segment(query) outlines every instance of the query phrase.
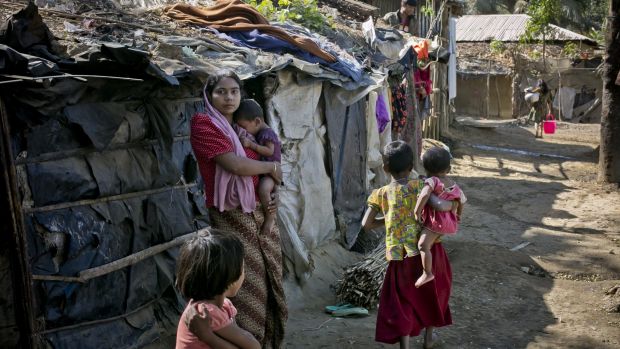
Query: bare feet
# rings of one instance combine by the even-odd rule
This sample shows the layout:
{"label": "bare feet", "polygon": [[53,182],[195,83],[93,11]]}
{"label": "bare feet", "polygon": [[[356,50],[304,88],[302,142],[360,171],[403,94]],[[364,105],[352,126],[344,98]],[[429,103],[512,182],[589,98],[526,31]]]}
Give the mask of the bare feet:
{"label": "bare feet", "polygon": [[419,277],[415,284],[415,287],[418,288],[427,283],[433,280],[434,280],[434,275],[429,273],[423,273],[422,276]]}
{"label": "bare feet", "polygon": [[434,332],[433,334],[432,332],[430,340],[428,337],[428,335],[425,335],[423,347],[425,349],[430,349],[434,348],[435,344],[437,343],[438,337]]}

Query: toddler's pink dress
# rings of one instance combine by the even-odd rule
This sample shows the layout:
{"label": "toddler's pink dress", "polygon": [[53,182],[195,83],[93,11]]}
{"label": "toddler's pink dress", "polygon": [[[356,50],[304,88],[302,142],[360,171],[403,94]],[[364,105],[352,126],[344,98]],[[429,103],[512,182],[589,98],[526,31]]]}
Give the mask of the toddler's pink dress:
{"label": "toddler's pink dress", "polygon": [[[423,209],[422,213],[423,225],[425,228],[442,235],[451,235],[456,233],[458,229],[458,219],[455,211],[436,211],[427,203]],[[438,196],[441,199],[448,201],[457,200],[464,204],[467,200],[464,194],[457,184],[447,188],[440,179],[436,177],[430,177],[425,180],[425,185],[429,186],[434,194]]]}

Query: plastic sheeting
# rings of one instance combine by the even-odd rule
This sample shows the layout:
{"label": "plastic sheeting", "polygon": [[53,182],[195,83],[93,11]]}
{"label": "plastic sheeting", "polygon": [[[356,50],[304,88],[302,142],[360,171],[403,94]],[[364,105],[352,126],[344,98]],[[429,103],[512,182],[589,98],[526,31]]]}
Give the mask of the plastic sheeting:
{"label": "plastic sheeting", "polygon": [[456,18],[451,17],[449,20],[449,49],[450,53],[448,73],[448,92],[449,94],[448,99],[451,100],[457,97],[457,55],[456,32]]}
{"label": "plastic sheeting", "polygon": [[[103,265],[206,226],[204,198],[197,186],[187,188],[171,186],[197,181],[197,169],[188,138],[190,116],[204,107],[192,98],[178,101],[155,98],[126,102],[128,96],[135,94],[155,97],[159,94],[172,97],[179,93],[187,95],[193,83],[189,81],[182,89],[165,89],[158,82],[133,83],[133,88],[117,89],[117,83],[112,81],[92,86],[88,94],[67,97],[63,92],[85,84],[81,82],[63,83],[63,88],[38,89],[30,86],[31,95],[20,93],[19,98],[11,98],[9,115],[17,141],[14,146],[17,153],[27,150],[25,169],[36,208],[45,205],[128,194],[129,197],[34,212],[24,215],[32,274],[74,276],[83,270]],[[93,279],[85,283],[69,283],[57,281],[36,281],[33,286],[36,299],[36,316],[41,319],[46,333],[41,337],[53,347],[70,348],[96,347],[101,348],[142,347],[156,340],[163,334],[174,333],[183,302],[174,291],[175,248],[128,267]],[[123,100],[115,103],[101,103],[100,100]],[[161,191],[149,194],[142,192],[153,189]],[[115,336],[100,336],[107,331]],[[53,158],[45,159],[52,152],[56,152]],[[172,135],[179,137],[172,142]]]}
{"label": "plastic sheeting", "polygon": [[4,246],[0,247],[0,304],[3,304],[0,308],[0,347],[5,348],[12,348],[17,347],[20,335],[16,321],[14,304],[15,305],[11,265],[9,258],[8,246],[5,243]]}
{"label": "plastic sheeting", "polygon": [[329,159],[332,176],[332,184],[334,207],[340,225],[343,229],[344,243],[348,248],[352,247],[356,240],[361,226],[360,222],[365,208],[365,203],[367,196],[367,176],[366,153],[367,149],[366,120],[366,100],[358,99],[350,104],[342,103],[343,97],[351,94],[345,93],[340,88],[324,82],[323,88],[325,99],[325,112],[329,142]]}
{"label": "plastic sheeting", "polygon": [[278,72],[278,89],[268,103],[268,113],[274,129],[279,130],[283,149],[282,166],[286,185],[280,190],[281,203],[278,214],[284,254],[293,263],[295,275],[301,280],[305,279],[312,268],[309,252],[325,241],[334,237],[336,228],[332,203],[331,183],[325,167],[325,125],[319,105],[322,89],[322,83],[315,80],[306,80],[300,84],[298,80],[305,79],[304,75],[287,70]]}
{"label": "plastic sheeting", "polygon": [[382,158],[381,154],[379,129],[376,117],[376,106],[378,97],[378,93],[373,91],[368,94],[368,105],[366,117],[367,143],[367,183],[370,183],[374,178],[377,171],[382,165]]}
{"label": "plastic sheeting", "polygon": [[[387,184],[390,179],[389,175],[383,170],[382,163],[382,157],[379,158],[380,162],[374,168],[370,166],[373,176],[372,180],[369,184],[369,189],[377,188]],[[379,144],[375,145],[378,152],[382,155],[384,147],[392,141],[391,123],[392,115],[391,107],[387,107],[387,113],[390,121],[387,126],[382,132],[378,134],[379,140]],[[378,92],[384,99],[385,101],[389,101],[388,87],[384,86]]]}

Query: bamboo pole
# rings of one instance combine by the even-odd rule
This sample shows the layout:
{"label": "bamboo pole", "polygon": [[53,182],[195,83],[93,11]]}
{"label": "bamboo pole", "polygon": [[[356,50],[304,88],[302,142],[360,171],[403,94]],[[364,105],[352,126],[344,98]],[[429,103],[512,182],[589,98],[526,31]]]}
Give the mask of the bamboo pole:
{"label": "bamboo pole", "polygon": [[68,74],[48,76],[31,77],[27,76],[13,75],[6,75],[2,74],[0,76],[10,78],[15,80],[0,81],[0,84],[4,84],[20,82],[25,81],[38,81],[55,79],[64,78],[73,78],[84,82],[87,81],[85,78],[91,78],[108,79],[128,81],[139,82],[143,82],[144,79],[113,76],[97,75],[87,75],[83,74],[75,75]]}
{"label": "bamboo pole", "polygon": [[197,186],[197,183],[189,183],[191,184],[180,185],[135,192],[103,197],[95,199],[89,199],[76,201],[44,206],[30,208],[26,208],[23,210],[24,214],[28,214],[38,212],[45,212],[63,209],[78,206],[83,206],[107,202],[127,199],[155,194],[173,190],[188,189]]}
{"label": "bamboo pole", "polygon": [[64,331],[68,331],[77,328],[88,326],[93,326],[102,323],[104,323],[128,317],[139,312],[140,311],[151,306],[153,304],[161,300],[162,296],[158,297],[160,298],[156,298],[143,305],[127,313],[112,317],[108,318],[89,321],[84,322],[72,325],[49,329],[35,333],[35,335],[39,335],[39,336],[51,333],[59,332]]}
{"label": "bamboo pole", "polygon": [[[75,156],[82,156],[97,152],[102,152],[123,149],[128,149],[143,146],[149,146],[158,144],[160,142],[156,140],[150,140],[146,141],[142,140],[142,141],[133,142],[129,143],[113,144],[101,150],[99,150],[93,147],[72,149],[70,150],[47,153],[42,154],[35,157],[29,157],[17,159],[15,162],[17,165],[21,165],[33,163],[37,163],[58,160]],[[173,142],[178,142],[186,140],[189,140],[190,136],[179,136],[173,138]]]}
{"label": "bamboo pole", "polygon": [[16,326],[19,332],[20,344],[25,348],[33,347],[32,333],[35,327],[35,320],[33,299],[32,281],[30,277],[30,268],[27,249],[26,230],[21,212],[22,208],[19,196],[18,181],[11,150],[10,123],[4,100],[0,95],[0,191],[3,195],[3,202],[0,206],[2,210],[3,229],[0,233],[2,243],[8,253],[7,259],[10,265],[10,277],[13,289],[12,298]]}
{"label": "bamboo pole", "polygon": [[201,234],[208,233],[210,228],[203,228],[203,229],[177,237],[170,241],[156,245],[114,261],[110,263],[78,272],[78,277],[54,275],[32,275],[33,280],[48,281],[73,282],[84,283],[91,279],[111,273],[135,264],[169,249],[180,245],[192,238]]}
{"label": "bamboo pole", "polygon": [[487,74],[486,81],[486,112],[484,118],[488,118],[490,111],[490,76],[491,62],[489,58],[488,60]]}

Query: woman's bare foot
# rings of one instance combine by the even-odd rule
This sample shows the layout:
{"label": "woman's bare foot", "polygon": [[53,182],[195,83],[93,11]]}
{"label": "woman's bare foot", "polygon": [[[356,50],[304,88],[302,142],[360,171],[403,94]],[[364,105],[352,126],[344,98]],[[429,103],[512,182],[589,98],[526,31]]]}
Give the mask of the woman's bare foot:
{"label": "woman's bare foot", "polygon": [[422,276],[419,277],[415,284],[415,287],[418,288],[427,283],[433,280],[434,280],[434,275],[429,273],[423,273]]}

